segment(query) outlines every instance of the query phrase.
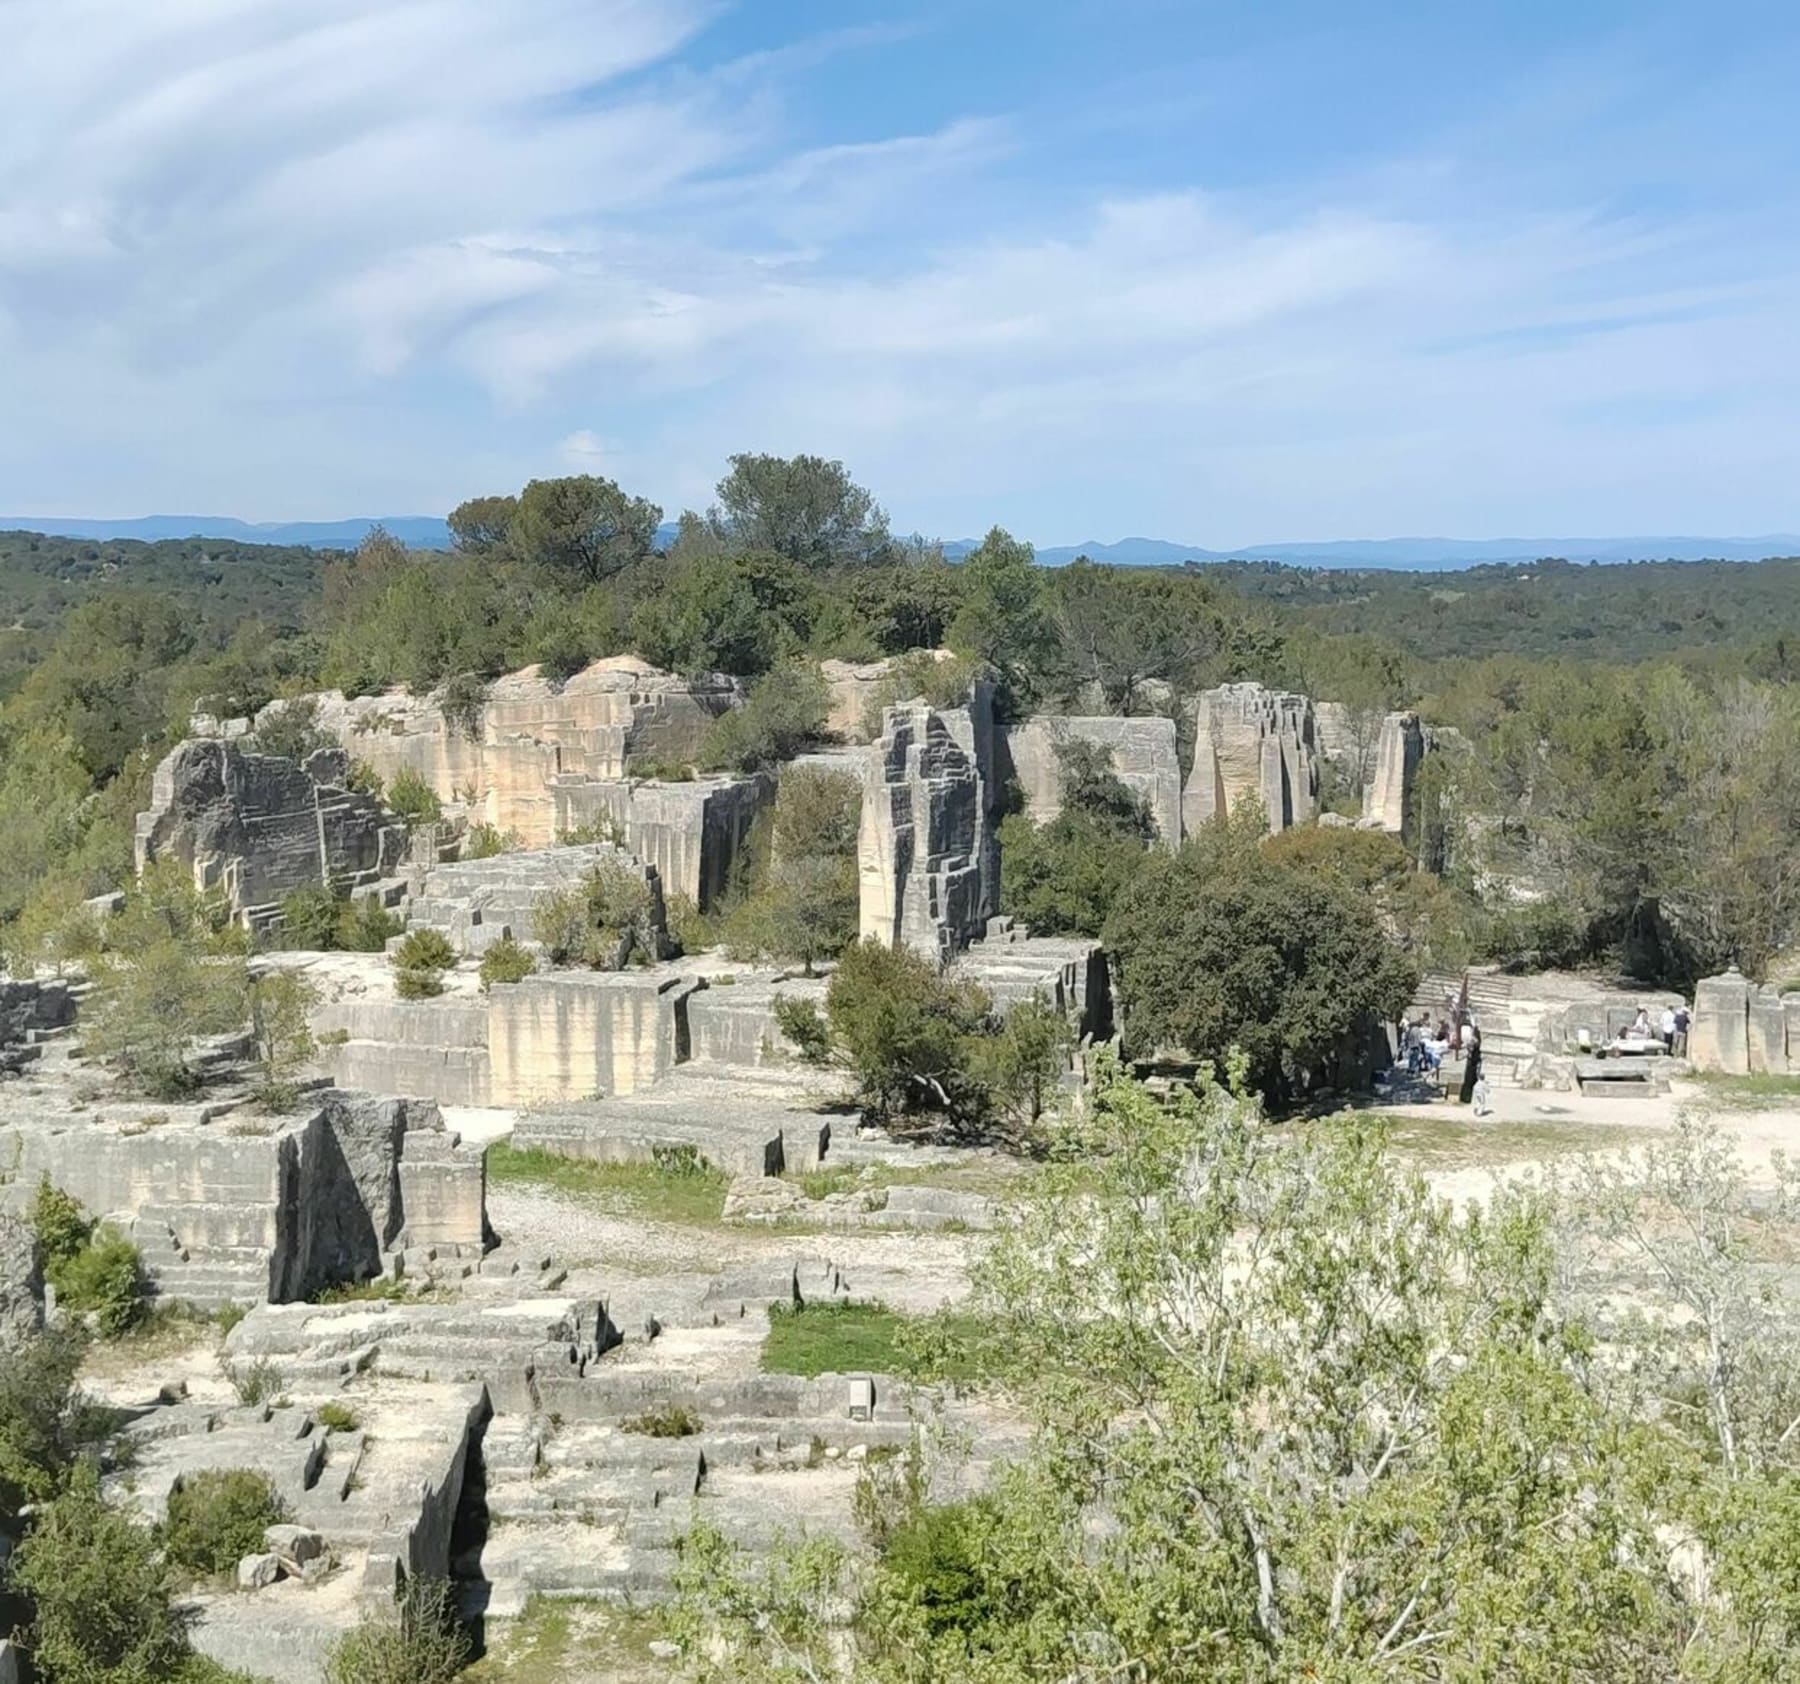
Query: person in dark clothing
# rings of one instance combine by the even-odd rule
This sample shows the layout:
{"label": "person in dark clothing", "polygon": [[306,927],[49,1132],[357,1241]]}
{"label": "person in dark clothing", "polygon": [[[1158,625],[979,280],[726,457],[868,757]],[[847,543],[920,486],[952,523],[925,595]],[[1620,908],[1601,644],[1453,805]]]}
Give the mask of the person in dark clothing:
{"label": "person in dark clothing", "polygon": [[1464,1069],[1458,1102],[1466,1106],[1471,1102],[1476,1084],[1479,1079],[1482,1059],[1481,1036],[1478,1028],[1470,1026],[1464,1049]]}

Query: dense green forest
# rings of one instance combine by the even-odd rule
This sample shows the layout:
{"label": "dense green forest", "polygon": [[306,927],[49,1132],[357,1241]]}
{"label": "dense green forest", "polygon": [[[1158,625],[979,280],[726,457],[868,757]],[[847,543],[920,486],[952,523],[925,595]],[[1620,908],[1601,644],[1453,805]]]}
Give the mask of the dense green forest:
{"label": "dense green forest", "polygon": [[1627,662],[1716,651],[1749,669],[1791,678],[1790,659],[1800,660],[1800,557],[1750,563],[1721,561],[1578,565],[1554,559],[1441,573],[1322,569],[1245,562],[1210,564],[1205,570],[1245,599],[1266,604],[1298,622],[1330,631],[1386,639],[1424,661],[1505,654]]}
{"label": "dense green forest", "polygon": [[197,622],[201,640],[223,644],[243,621],[260,621],[279,628],[299,628],[317,594],[327,554],[314,550],[207,539],[96,542],[21,532],[0,532],[0,699],[12,692],[32,665],[43,657],[64,617],[83,602],[123,589],[148,592],[175,604]]}
{"label": "dense green forest", "polygon": [[[10,844],[0,862],[0,927],[16,949],[62,905],[121,881],[150,771],[197,705],[231,715],[322,685],[357,692],[451,682],[466,701],[494,674],[537,661],[553,677],[627,650],[677,672],[725,671],[750,681],[753,702],[715,763],[755,765],[816,733],[818,698],[793,676],[821,657],[868,659],[948,646],[961,658],[941,669],[923,661],[897,681],[948,694],[985,671],[1003,712],[1176,713],[1188,749],[1181,696],[1220,682],[1254,680],[1344,704],[1364,745],[1385,710],[1412,706],[1444,731],[1406,847],[1443,893],[1381,891],[1423,961],[1620,962],[1640,974],[1685,979],[1730,960],[1765,971],[1793,941],[1800,914],[1800,692],[1790,682],[1789,639],[1800,640],[1800,562],[1494,567],[1458,574],[1345,573],[1240,564],[1172,569],[1035,566],[1030,548],[997,529],[964,561],[891,536],[876,500],[835,461],[737,456],[708,511],[684,513],[672,545],[656,547],[660,508],[594,476],[532,482],[518,494],[476,497],[453,512],[454,552],[411,552],[378,531],[352,556],[209,542],[94,544],[15,533],[0,540],[0,798]],[[1131,824],[1070,802],[1069,823],[1034,834],[1013,822],[1009,891],[1038,927],[1099,930],[1143,847]],[[1358,894],[1388,880],[1392,861],[1335,861]],[[1341,811],[1355,810],[1354,778],[1326,791]]]}

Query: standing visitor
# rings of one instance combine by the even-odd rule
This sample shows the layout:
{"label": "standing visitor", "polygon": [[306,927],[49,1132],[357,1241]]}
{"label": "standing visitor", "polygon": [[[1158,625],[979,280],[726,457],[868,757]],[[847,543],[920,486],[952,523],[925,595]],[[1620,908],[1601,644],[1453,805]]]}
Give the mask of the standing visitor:
{"label": "standing visitor", "polygon": [[1677,1026],[1676,1013],[1674,1007],[1666,1007],[1662,1013],[1660,1028],[1666,1053],[1673,1054]]}
{"label": "standing visitor", "polygon": [[1683,1001],[1675,1010],[1675,1030],[1674,1041],[1671,1049],[1675,1056],[1682,1057],[1687,1056],[1689,1027],[1691,1019],[1688,1006]]}
{"label": "standing visitor", "polygon": [[1480,1031],[1472,1025],[1466,1025],[1463,1051],[1464,1067],[1459,1102],[1467,1106],[1472,1100],[1476,1084],[1480,1076],[1482,1057]]}

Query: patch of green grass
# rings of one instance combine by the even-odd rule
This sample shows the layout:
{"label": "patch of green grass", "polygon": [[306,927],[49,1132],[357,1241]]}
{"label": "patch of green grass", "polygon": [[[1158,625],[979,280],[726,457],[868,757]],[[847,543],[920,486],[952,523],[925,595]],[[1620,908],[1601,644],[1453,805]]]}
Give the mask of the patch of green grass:
{"label": "patch of green grass", "polygon": [[797,1307],[779,1304],[770,1307],[770,1331],[762,1349],[762,1370],[811,1378],[826,1373],[876,1373],[917,1380],[973,1385],[988,1376],[990,1344],[982,1324],[972,1315],[951,1311],[932,1317],[914,1317],[878,1304],[851,1300]]}
{"label": "patch of green grass", "polygon": [[354,1409],[340,1402],[330,1401],[319,1406],[314,1412],[314,1417],[319,1426],[330,1431],[349,1432],[357,1430],[361,1420]]}
{"label": "patch of green grass", "polygon": [[657,1612],[535,1596],[517,1619],[497,1627],[490,1652],[460,1675],[459,1684],[585,1684],[644,1679],[666,1680],[670,1669],[650,1655],[648,1644],[663,1634],[663,1621]]}
{"label": "patch of green grass", "polygon": [[769,1334],[763,1348],[761,1365],[765,1372],[791,1374],[809,1378],[825,1373],[874,1372],[892,1374],[905,1373],[908,1363],[898,1345],[908,1318],[884,1306],[858,1302],[837,1302],[799,1307],[771,1306]]}
{"label": "patch of green grass", "polygon": [[818,1201],[853,1189],[860,1185],[875,1185],[874,1177],[865,1183],[858,1168],[845,1164],[800,1173],[795,1178],[808,1200]]}
{"label": "patch of green grass", "polygon": [[1691,1079],[1704,1090],[1706,1098],[1726,1108],[1746,1110],[1784,1109],[1800,1105],[1800,1077],[1768,1074],[1731,1075],[1713,1072],[1699,1072]]}
{"label": "patch of green grass", "polygon": [[684,1405],[668,1405],[619,1421],[619,1430],[624,1433],[659,1438],[680,1438],[697,1435],[702,1429],[703,1423],[696,1412]]}
{"label": "patch of green grass", "polygon": [[537,1149],[521,1150],[502,1140],[487,1148],[487,1173],[492,1182],[544,1187],[592,1201],[605,1209],[671,1223],[693,1225],[719,1222],[730,1177],[699,1159],[673,1159],[660,1163],[605,1163],[564,1157]]}

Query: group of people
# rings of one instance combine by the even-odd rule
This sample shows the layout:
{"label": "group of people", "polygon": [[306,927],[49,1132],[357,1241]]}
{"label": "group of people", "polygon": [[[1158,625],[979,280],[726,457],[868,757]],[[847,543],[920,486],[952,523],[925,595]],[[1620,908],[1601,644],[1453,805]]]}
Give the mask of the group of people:
{"label": "group of people", "polygon": [[[1435,1074],[1454,1049],[1463,1059],[1463,1075],[1459,1098],[1465,1105],[1477,1100],[1477,1110],[1483,1110],[1486,1090],[1481,1081],[1482,1048],[1479,1028],[1467,1016],[1454,1025],[1449,1018],[1440,1018],[1434,1029],[1428,1013],[1421,1013],[1417,1021],[1406,1024],[1402,1038],[1402,1048],[1408,1072],[1414,1075]],[[1478,1085],[1482,1089],[1478,1100]]]}
{"label": "group of people", "polygon": [[1434,1029],[1428,1013],[1421,1013],[1417,1021],[1406,1024],[1402,1039],[1402,1048],[1408,1072],[1415,1075],[1436,1072],[1453,1049],[1466,1044],[1470,1037],[1479,1038],[1473,1023],[1463,1023],[1460,1034],[1447,1019],[1440,1018]]}
{"label": "group of people", "polygon": [[[1421,1012],[1416,1020],[1403,1023],[1400,1048],[1406,1071],[1413,1076],[1436,1075],[1446,1058],[1460,1054],[1463,1064],[1459,1101],[1473,1106],[1478,1116],[1487,1114],[1487,1086],[1482,1076],[1482,1041],[1480,1031],[1460,1000],[1449,1016],[1440,1016],[1434,1026],[1429,1012]],[[1685,1002],[1665,1007],[1654,1022],[1648,1007],[1640,1007],[1621,1040],[1651,1043],[1660,1040],[1667,1054],[1685,1057],[1691,1016]]]}
{"label": "group of people", "polygon": [[1660,1038],[1666,1052],[1674,1056],[1685,1056],[1691,1019],[1689,1009],[1684,1002],[1663,1008],[1659,1022],[1653,1025],[1648,1009],[1640,1007],[1632,1024],[1626,1032],[1626,1039],[1648,1042]]}

